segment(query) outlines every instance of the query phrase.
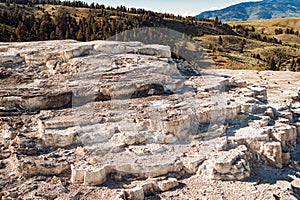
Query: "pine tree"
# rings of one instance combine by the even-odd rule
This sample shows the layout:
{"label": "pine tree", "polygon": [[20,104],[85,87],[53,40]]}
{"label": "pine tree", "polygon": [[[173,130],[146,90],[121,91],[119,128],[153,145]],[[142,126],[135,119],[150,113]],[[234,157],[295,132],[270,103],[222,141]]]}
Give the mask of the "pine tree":
{"label": "pine tree", "polygon": [[15,40],[15,38],[12,34],[10,37],[10,42],[14,42]]}
{"label": "pine tree", "polygon": [[18,26],[15,31],[17,37],[17,41],[21,42],[26,40],[27,30],[24,24],[22,23],[24,22],[20,22]]}
{"label": "pine tree", "polygon": [[219,36],[218,40],[218,44],[221,45],[223,45],[223,40],[221,36]]}
{"label": "pine tree", "polygon": [[82,29],[79,29],[79,30],[77,34],[76,39],[79,41],[84,41],[85,40]]}
{"label": "pine tree", "polygon": [[292,59],[290,70],[292,71],[296,71],[296,63],[295,59]]}
{"label": "pine tree", "polygon": [[269,69],[275,71],[277,70],[275,59],[272,57],[269,61]]}
{"label": "pine tree", "polygon": [[242,53],[244,52],[244,48],[246,44],[246,40],[244,39],[243,39],[240,44],[239,47],[239,49],[240,47],[239,52]]}
{"label": "pine tree", "polygon": [[56,35],[54,31],[52,31],[50,35],[50,40],[55,40],[56,39]]}
{"label": "pine tree", "polygon": [[214,25],[217,26],[215,25],[219,24],[219,19],[217,15],[214,20]]}
{"label": "pine tree", "polygon": [[66,30],[65,39],[70,39],[69,30],[68,29]]}

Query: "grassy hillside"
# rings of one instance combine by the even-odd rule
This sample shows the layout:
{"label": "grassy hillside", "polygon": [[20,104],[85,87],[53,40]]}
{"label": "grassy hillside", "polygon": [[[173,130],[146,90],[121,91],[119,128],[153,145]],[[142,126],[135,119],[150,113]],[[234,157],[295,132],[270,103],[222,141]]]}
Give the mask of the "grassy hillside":
{"label": "grassy hillside", "polygon": [[[299,43],[300,33],[299,35],[300,27],[300,18],[290,18],[286,19],[275,19],[267,20],[249,21],[237,22],[233,22],[227,23],[232,26],[236,26],[240,25],[250,29],[250,28],[254,27],[256,31],[256,33],[260,33],[267,36],[274,36],[283,42],[289,43],[290,42]],[[286,30],[293,30],[294,33],[289,33],[287,34]],[[282,30],[282,33],[278,33],[278,30]]]}
{"label": "grassy hillside", "polygon": [[[206,34],[211,34],[215,35],[222,34],[235,34],[228,25],[217,22],[213,20],[202,19],[198,19],[191,17],[176,16],[172,14],[166,14],[149,11],[142,9],[128,8],[121,6],[116,8],[106,7],[103,5],[89,5],[82,3],[78,5],[74,2],[57,2],[54,4],[48,4],[44,3],[38,3],[16,4],[0,3],[0,41],[28,41],[37,40],[60,39],[75,39],[83,41],[87,41],[97,39],[106,39],[118,33],[135,28],[145,27],[166,27],[186,34],[192,36],[198,36]],[[28,3],[33,1],[24,1]]]}
{"label": "grassy hillside", "polygon": [[300,18],[282,18],[278,19],[263,20],[251,21],[246,21],[232,22],[228,22],[228,24],[232,25],[236,25],[240,24],[246,26],[253,26],[258,28],[258,30],[264,28],[265,30],[266,31],[272,33],[274,32],[275,28],[293,28],[299,30],[300,30]]}
{"label": "grassy hillside", "polygon": [[[213,56],[219,68],[248,69],[257,69],[261,70],[270,69],[272,64],[272,59],[274,60],[276,65],[274,69],[279,70],[300,70],[300,19],[292,18],[290,19],[282,19],[262,20],[256,21],[234,22],[228,23],[239,36],[221,36],[223,40],[223,45],[219,44],[218,36],[212,36],[196,37],[195,39],[199,41],[203,46],[210,49]],[[241,45],[243,39],[245,43],[243,50],[241,52]]]}
{"label": "grassy hillside", "polygon": [[[19,0],[22,3],[0,3],[0,41],[29,41],[44,40],[73,39],[83,41],[87,41],[99,39],[105,39],[122,32],[136,28],[145,27],[163,27],[181,32],[194,38],[195,40],[209,51],[219,68],[240,69],[254,69],[263,70],[267,69],[278,70],[290,70],[295,71],[300,70],[300,57],[299,53],[300,43],[300,19],[283,19],[243,22],[222,23],[218,20],[198,19],[191,17],[176,16],[172,14],[162,13],[158,13],[142,9],[128,8],[121,6],[114,8],[96,4],[87,4],[79,1],[67,2],[69,1],[46,3],[42,0],[35,1]],[[151,37],[160,37],[156,35]]]}

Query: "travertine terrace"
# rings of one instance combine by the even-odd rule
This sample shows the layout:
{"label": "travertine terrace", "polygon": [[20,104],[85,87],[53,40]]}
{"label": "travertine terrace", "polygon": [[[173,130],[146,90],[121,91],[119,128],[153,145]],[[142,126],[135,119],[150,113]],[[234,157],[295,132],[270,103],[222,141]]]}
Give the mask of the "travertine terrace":
{"label": "travertine terrace", "polygon": [[[0,43],[0,138],[0,198],[7,199],[21,198],[62,199],[82,198],[87,199],[146,199],[157,198],[174,199],[209,198],[214,199],[223,197],[217,191],[223,191],[224,198],[240,198],[246,195],[248,199],[297,199],[299,190],[299,173],[300,161],[299,146],[300,126],[300,73],[264,71],[238,71],[207,69],[194,69],[187,61],[171,59],[170,47],[153,44],[149,45],[138,42],[128,42],[96,41],[83,43],[67,40],[56,41],[21,43]],[[260,184],[261,170],[275,171],[280,174],[270,174],[273,184]],[[241,194],[230,191],[226,191],[232,187],[239,188]],[[245,192],[249,189],[254,192],[252,196]],[[191,187],[190,194],[182,192]],[[216,188],[214,195],[210,192],[210,188]]]}

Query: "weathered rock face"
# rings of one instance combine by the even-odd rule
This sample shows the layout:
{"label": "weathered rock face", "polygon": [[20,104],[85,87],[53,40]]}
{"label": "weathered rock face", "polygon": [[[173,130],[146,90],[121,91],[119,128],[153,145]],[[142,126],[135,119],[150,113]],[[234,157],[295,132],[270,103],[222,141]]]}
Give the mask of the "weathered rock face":
{"label": "weathered rock face", "polygon": [[199,175],[205,176],[208,178],[216,180],[242,180],[250,176],[250,169],[249,156],[248,159],[246,154],[247,150],[247,147],[242,145],[237,148],[226,151],[220,151],[214,155],[211,155],[210,159],[206,160],[200,167],[198,173],[200,173]]}
{"label": "weathered rock face", "polygon": [[[147,195],[157,192],[163,192],[178,186],[178,180],[194,174],[207,180],[241,180],[250,177],[252,169],[262,165],[267,165],[282,168],[289,165],[299,167],[299,146],[297,139],[300,130],[299,73],[214,70],[197,71],[185,62],[171,59],[170,47],[155,45],[145,45],[139,42],[122,43],[118,42],[100,41],[82,43],[69,40],[26,43],[2,43],[0,55],[0,125],[1,129],[0,152],[1,168],[9,170],[13,176],[34,177],[42,175],[53,176],[67,176],[71,183],[92,186],[99,186],[111,181],[145,180],[126,188],[121,196],[130,199],[142,199]],[[168,178],[150,179],[164,176]]]}

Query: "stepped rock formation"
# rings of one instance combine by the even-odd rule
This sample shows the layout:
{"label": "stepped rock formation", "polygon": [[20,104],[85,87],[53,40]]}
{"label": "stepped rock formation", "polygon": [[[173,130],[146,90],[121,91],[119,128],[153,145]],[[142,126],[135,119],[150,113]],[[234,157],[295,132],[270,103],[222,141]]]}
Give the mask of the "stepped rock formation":
{"label": "stepped rock formation", "polygon": [[[93,41],[84,43],[68,40],[56,41],[21,43],[0,43],[0,138],[0,198],[5,199],[21,198],[64,199],[68,198],[109,199],[146,199],[156,195],[172,200],[175,194],[179,199],[193,198],[186,193],[180,193],[187,188],[193,188],[191,195],[200,197],[219,198],[218,193],[212,194],[207,191],[221,184],[234,184],[243,191],[243,185],[251,184],[251,178],[256,177],[264,179],[259,170],[268,169],[289,175],[283,178],[273,174],[274,185],[262,185],[254,181],[258,185],[252,190],[259,192],[252,198],[297,198],[300,161],[299,147],[300,125],[300,88],[299,73],[264,71],[235,71],[210,69],[196,70],[185,61],[172,59],[170,47],[158,45],[148,45],[138,42]],[[228,191],[227,198],[235,198],[236,192]],[[205,184],[195,186],[195,179]],[[225,180],[243,182],[221,182]],[[200,186],[208,192],[201,192]],[[226,191],[227,185],[221,186]]]}

